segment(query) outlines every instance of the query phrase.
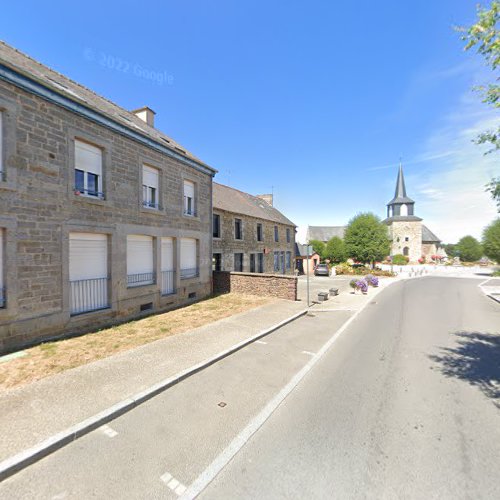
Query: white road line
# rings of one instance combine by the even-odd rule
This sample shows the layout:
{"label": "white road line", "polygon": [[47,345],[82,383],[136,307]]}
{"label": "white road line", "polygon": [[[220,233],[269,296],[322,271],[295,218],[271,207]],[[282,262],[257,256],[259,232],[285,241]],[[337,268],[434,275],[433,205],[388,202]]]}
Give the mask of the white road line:
{"label": "white road line", "polygon": [[267,342],[261,340],[257,340],[256,342],[255,340],[255,343],[267,345]]}
{"label": "white road line", "polygon": [[316,354],[310,351],[307,351],[306,350],[302,351],[303,354],[312,355],[310,356],[315,356]]}
{"label": "white road line", "polygon": [[481,287],[486,283],[492,279],[493,278],[489,278],[485,280],[478,285],[480,287]]}
{"label": "white road line", "polygon": [[363,306],[346,321],[341,327],[323,346],[314,356],[262,410],[231,442],[212,462],[197,478],[187,489],[182,496],[180,500],[193,500],[205,489],[267,420],[313,367],[339,338],[370,302],[366,302]]}
{"label": "white road line", "polygon": [[99,428],[104,434],[111,438],[112,438],[118,435],[118,432],[111,428],[109,425],[105,424]]}
{"label": "white road line", "polygon": [[180,481],[173,477],[170,473],[166,472],[160,478],[160,480],[166,484],[169,488],[171,490],[179,496],[183,494],[186,491],[187,487],[181,483],[180,482]]}

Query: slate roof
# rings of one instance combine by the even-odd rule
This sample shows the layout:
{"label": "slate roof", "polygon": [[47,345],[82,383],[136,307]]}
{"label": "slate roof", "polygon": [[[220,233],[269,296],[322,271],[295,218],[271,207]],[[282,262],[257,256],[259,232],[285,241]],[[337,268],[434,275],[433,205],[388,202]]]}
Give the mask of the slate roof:
{"label": "slate roof", "polygon": [[279,211],[268,203],[260,198],[238,190],[228,186],[213,182],[213,208],[239,214],[245,215],[296,227],[295,224],[286,217]]}
{"label": "slate roof", "polygon": [[402,165],[400,163],[397,179],[395,193],[394,198],[387,205],[398,204],[410,204],[415,202],[407,196]]}
{"label": "slate roof", "polygon": [[422,242],[425,243],[439,243],[442,241],[424,225],[422,225]]}
{"label": "slate roof", "polygon": [[325,242],[329,241],[332,237],[336,236],[343,239],[346,226],[308,226],[307,233],[307,241],[316,240]]}
{"label": "slate roof", "polygon": [[[300,257],[307,258],[307,245],[305,244],[296,243],[295,246],[295,255],[296,257]],[[314,249],[310,255],[310,256],[317,255]]]}
{"label": "slate roof", "polygon": [[408,215],[410,216],[397,216],[386,218],[383,222],[383,223],[388,224],[391,222],[395,221],[399,222],[404,221],[422,221],[423,219],[419,217],[412,215]]}
{"label": "slate roof", "polygon": [[175,141],[158,130],[148,125],[142,120],[129,111],[121,107],[80,84],[53,70],[11,46],[0,40],[0,65],[3,65],[57,93],[83,106],[99,113],[128,128],[133,131],[156,141],[163,146],[202,165],[210,170],[215,171]]}

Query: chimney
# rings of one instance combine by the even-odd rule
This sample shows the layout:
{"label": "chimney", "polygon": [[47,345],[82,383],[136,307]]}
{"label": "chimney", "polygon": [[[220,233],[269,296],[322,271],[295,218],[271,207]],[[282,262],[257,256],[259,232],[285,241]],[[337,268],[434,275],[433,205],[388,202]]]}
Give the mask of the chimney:
{"label": "chimney", "polygon": [[256,195],[256,197],[263,200],[269,204],[271,206],[273,206],[273,194],[264,194],[260,195]]}
{"label": "chimney", "polygon": [[149,125],[149,126],[154,127],[154,117],[156,113],[150,108],[146,106],[132,111],[132,113]]}

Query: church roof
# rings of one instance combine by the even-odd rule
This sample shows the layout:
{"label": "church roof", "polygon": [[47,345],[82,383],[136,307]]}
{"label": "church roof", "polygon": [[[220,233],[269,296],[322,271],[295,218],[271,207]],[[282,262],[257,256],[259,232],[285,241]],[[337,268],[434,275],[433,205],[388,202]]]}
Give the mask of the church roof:
{"label": "church roof", "polygon": [[343,239],[345,230],[345,226],[308,226],[307,233],[307,241],[316,240],[325,242],[329,241],[332,237],[336,236]]}
{"label": "church roof", "polygon": [[407,216],[399,216],[389,217],[384,220],[383,223],[388,224],[395,221],[399,222],[404,221],[402,222],[418,221],[422,221],[423,219],[419,217],[413,215],[409,215]]}
{"label": "church roof", "polygon": [[442,241],[437,236],[424,225],[422,225],[422,241],[423,243],[427,243],[434,242],[439,243]]}
{"label": "church roof", "polygon": [[402,204],[415,203],[412,199],[407,196],[402,166],[400,163],[396,186],[394,198],[387,205],[398,204]]}

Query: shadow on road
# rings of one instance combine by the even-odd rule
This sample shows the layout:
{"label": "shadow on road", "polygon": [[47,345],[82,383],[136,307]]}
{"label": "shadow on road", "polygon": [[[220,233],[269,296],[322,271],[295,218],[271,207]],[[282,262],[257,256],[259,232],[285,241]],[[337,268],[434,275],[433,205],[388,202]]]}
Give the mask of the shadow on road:
{"label": "shadow on road", "polygon": [[460,331],[455,333],[458,338],[458,346],[451,348],[442,348],[442,354],[429,356],[432,360],[439,364],[441,372],[446,376],[459,378],[477,387],[500,408],[500,336],[495,334]]}

